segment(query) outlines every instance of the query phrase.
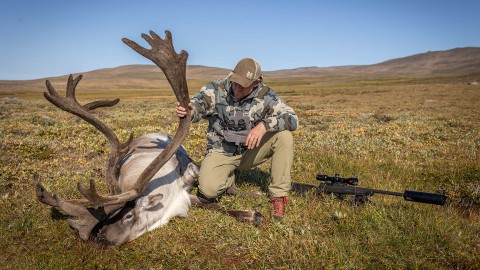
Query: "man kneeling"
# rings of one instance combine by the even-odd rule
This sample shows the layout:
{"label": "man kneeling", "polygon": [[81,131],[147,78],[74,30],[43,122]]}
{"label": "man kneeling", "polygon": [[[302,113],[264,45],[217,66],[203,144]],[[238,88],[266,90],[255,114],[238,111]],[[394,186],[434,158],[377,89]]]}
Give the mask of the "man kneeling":
{"label": "man kneeling", "polygon": [[[272,157],[271,177],[268,189],[271,200],[273,217],[279,220],[284,217],[288,193],[291,186],[291,179],[290,172],[293,159],[293,138],[290,131],[294,131],[298,125],[298,119],[293,109],[286,105],[271,88],[264,84],[260,66],[253,58],[244,58],[238,62],[233,71],[225,78],[211,82],[201,88],[199,92],[190,101],[189,106],[193,123],[206,118],[209,122],[207,133],[207,148],[206,155],[200,167],[198,195],[213,202],[226,192],[234,183],[234,171],[253,168]],[[177,103],[177,116],[186,117],[186,110]]]}

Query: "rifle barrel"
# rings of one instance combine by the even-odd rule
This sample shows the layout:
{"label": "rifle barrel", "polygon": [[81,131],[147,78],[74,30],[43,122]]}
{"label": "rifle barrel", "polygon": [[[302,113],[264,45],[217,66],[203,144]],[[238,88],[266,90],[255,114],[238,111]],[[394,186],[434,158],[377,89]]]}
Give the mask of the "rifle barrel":
{"label": "rifle barrel", "polygon": [[373,193],[382,194],[397,196],[402,196],[403,198],[404,194],[405,193],[391,191],[381,190],[374,189],[370,189]]}
{"label": "rifle barrel", "polygon": [[366,188],[362,187],[345,185],[343,184],[334,184],[320,184],[319,188],[320,190],[328,193],[343,194],[348,194],[358,196],[371,196],[375,194],[382,194],[403,197],[405,200],[410,201],[424,203],[439,205],[446,205],[447,196],[440,194],[406,190],[405,192],[398,192],[382,190]]}
{"label": "rifle barrel", "polygon": [[432,193],[413,191],[406,190],[403,196],[405,200],[431,204],[441,205],[445,205],[447,201],[447,197],[445,195]]}
{"label": "rifle barrel", "polygon": [[374,193],[391,195],[404,197],[405,200],[410,201],[439,205],[445,205],[447,197],[445,195],[425,192],[407,190],[406,189],[404,193],[381,190],[377,190],[371,189]]}

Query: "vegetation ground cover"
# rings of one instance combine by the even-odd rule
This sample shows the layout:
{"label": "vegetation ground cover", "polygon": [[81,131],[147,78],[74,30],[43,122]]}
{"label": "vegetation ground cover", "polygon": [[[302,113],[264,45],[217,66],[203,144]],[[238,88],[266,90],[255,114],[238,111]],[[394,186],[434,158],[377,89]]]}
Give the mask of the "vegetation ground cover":
{"label": "vegetation ground cover", "polygon": [[[0,264],[6,269],[310,269],[480,269],[480,259],[474,255],[480,253],[480,132],[480,86],[466,84],[461,76],[434,79],[404,78],[356,80],[303,78],[286,81],[273,80],[272,84],[280,95],[299,114],[300,126],[294,133],[296,154],[291,175],[296,182],[315,183],[315,174],[320,173],[359,177],[361,186],[398,191],[408,189],[447,193],[451,204],[445,207],[405,202],[401,198],[375,195],[373,204],[357,207],[331,196],[320,197],[291,195],[285,220],[279,223],[269,217],[268,198],[226,197],[220,202],[227,208],[258,210],[267,216],[265,223],[258,227],[239,222],[221,213],[192,208],[187,218],[176,218],[167,225],[117,248],[103,249],[81,241],[63,220],[52,219],[50,209],[36,201],[31,180],[33,172],[37,172],[48,189],[66,198],[79,198],[75,182],[95,179],[102,184],[108,143],[93,127],[51,105],[38,93],[0,94],[0,251]],[[174,101],[165,85],[154,86],[140,92],[119,90],[122,100],[116,107],[97,110],[96,115],[110,125],[124,141],[132,130],[137,135],[158,131],[173,135],[175,131]],[[245,191],[262,192],[268,181],[268,162],[257,169],[242,172],[239,187]],[[193,126],[184,144],[193,159],[200,163],[205,147],[205,122]],[[111,89],[81,92],[82,80],[77,94],[82,103],[99,98],[116,98],[116,92]],[[204,81],[189,81],[191,95],[202,85]]]}

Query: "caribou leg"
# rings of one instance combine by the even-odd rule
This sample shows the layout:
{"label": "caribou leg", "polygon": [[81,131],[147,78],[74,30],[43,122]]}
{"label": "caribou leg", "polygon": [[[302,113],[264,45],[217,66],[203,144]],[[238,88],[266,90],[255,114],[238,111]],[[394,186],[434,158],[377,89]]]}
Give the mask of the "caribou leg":
{"label": "caribou leg", "polygon": [[190,195],[190,199],[193,206],[200,207],[205,209],[218,211],[226,213],[231,216],[235,217],[239,221],[250,223],[257,225],[261,224],[264,220],[263,216],[260,212],[252,210],[227,210],[222,207],[216,202],[210,202],[203,198],[199,197],[195,195]]}

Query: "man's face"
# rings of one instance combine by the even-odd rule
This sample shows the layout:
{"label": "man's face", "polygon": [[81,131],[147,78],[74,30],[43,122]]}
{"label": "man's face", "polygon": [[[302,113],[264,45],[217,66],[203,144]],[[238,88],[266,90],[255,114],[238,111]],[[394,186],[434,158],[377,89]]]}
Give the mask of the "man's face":
{"label": "man's face", "polygon": [[249,95],[250,94],[257,83],[257,81],[254,81],[250,86],[246,87],[241,86],[241,85],[235,82],[232,82],[233,93],[235,98],[236,99],[240,99]]}

